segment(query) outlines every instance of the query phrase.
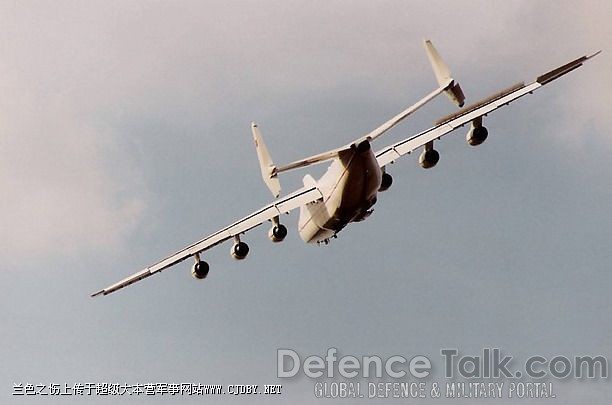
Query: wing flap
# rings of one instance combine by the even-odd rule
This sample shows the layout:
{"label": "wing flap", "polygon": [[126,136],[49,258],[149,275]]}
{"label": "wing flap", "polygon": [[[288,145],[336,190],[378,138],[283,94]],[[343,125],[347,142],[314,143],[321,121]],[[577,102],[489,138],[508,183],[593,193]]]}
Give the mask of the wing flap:
{"label": "wing flap", "polygon": [[450,121],[458,117],[466,114],[473,111],[486,104],[490,102],[495,101],[521,88],[525,87],[524,82],[520,82],[488,97],[470,105],[463,108],[453,113],[441,118],[435,122],[435,125],[439,125]]}

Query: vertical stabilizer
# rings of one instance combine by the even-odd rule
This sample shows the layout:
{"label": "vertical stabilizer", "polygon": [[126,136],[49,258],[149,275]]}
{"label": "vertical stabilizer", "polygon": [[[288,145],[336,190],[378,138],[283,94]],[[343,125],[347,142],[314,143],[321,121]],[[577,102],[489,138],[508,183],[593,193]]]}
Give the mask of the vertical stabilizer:
{"label": "vertical stabilizer", "polygon": [[446,95],[456,104],[461,108],[464,104],[465,97],[461,88],[460,85],[453,80],[449,67],[444,61],[430,40],[424,40],[424,46],[431,65],[439,85],[442,86],[450,80],[452,83],[447,90],[445,90]]}
{"label": "vertical stabilizer", "polygon": [[275,198],[279,197],[281,189],[280,182],[277,175],[275,166],[273,162],[259,130],[258,125],[254,122],[252,122],[251,127],[253,136],[262,176],[264,182]]}

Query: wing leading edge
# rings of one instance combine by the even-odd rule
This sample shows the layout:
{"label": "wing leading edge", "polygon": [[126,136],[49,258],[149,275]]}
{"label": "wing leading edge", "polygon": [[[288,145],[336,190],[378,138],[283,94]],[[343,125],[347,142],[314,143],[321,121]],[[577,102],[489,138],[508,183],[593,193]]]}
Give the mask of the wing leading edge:
{"label": "wing leading edge", "polygon": [[317,187],[306,187],[299,190],[291,194],[277,200],[267,205],[236,222],[185,248],[148,267],[143,270],[128,277],[91,295],[93,297],[101,295],[107,295],[111,293],[157,273],[230,239],[237,235],[244,233],[268,220],[302,206],[308,203],[316,201],[323,197],[321,193]]}
{"label": "wing leading edge", "polygon": [[600,53],[600,51],[589,56],[583,56],[566,64],[537,77],[535,81],[526,85],[522,82],[508,88],[469,106],[465,107],[454,113],[437,121],[433,127],[411,137],[386,147],[375,153],[380,167],[384,166],[430,142],[437,139],[470,122],[514,101],[523,96],[529,94],[548,83],[580,67],[587,61]]}

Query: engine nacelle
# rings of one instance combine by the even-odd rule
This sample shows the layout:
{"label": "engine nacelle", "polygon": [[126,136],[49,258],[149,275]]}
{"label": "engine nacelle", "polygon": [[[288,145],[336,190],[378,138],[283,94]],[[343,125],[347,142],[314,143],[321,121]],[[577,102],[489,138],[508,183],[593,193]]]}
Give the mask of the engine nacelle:
{"label": "engine nacelle", "polygon": [[233,245],[230,252],[231,252],[232,257],[237,260],[241,260],[245,259],[249,252],[249,247],[246,243],[242,242],[238,242]]}
{"label": "engine nacelle", "polygon": [[382,179],[380,187],[378,191],[383,192],[387,190],[391,187],[393,180],[392,176],[389,174],[383,171],[382,175]]}
{"label": "engine nacelle", "polygon": [[476,126],[472,125],[466,136],[467,143],[471,146],[476,146],[481,144],[487,139],[488,135],[488,131],[486,127],[482,126]]}
{"label": "engine nacelle", "polygon": [[191,272],[193,277],[197,279],[202,279],[206,278],[209,272],[209,266],[207,262],[203,261],[199,261],[194,264]]}
{"label": "engine nacelle", "polygon": [[285,238],[286,237],[288,232],[286,227],[281,224],[277,224],[279,225],[275,225],[268,231],[268,236],[271,241],[275,243],[282,242]]}
{"label": "engine nacelle", "polygon": [[427,169],[434,167],[438,162],[440,158],[439,152],[432,148],[428,150],[424,150],[421,154],[419,158],[419,162],[422,168]]}

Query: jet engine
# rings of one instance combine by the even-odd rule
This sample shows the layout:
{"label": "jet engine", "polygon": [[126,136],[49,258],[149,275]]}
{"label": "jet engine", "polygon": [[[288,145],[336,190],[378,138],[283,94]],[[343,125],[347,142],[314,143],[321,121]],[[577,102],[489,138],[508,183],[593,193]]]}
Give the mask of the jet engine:
{"label": "jet engine", "polygon": [[421,154],[419,158],[419,162],[422,168],[426,169],[434,167],[438,162],[440,158],[439,152],[432,148],[430,149],[425,149]]}
{"label": "jet engine", "polygon": [[232,246],[231,250],[231,254],[233,258],[237,260],[241,260],[245,259],[249,252],[249,247],[246,243],[242,242],[237,242]]}
{"label": "jet engine", "polygon": [[274,225],[269,229],[268,236],[271,241],[276,243],[281,242],[284,240],[288,233],[287,228],[283,225],[279,223],[280,224]]}
{"label": "jet engine", "polygon": [[380,187],[378,191],[381,192],[388,190],[391,186],[392,185],[393,179],[391,175],[383,171],[382,175],[382,179]]}
{"label": "jet engine", "polygon": [[475,126],[472,124],[466,136],[467,143],[471,146],[476,146],[482,144],[486,140],[488,135],[488,131],[486,127],[482,126]]}
{"label": "jet engine", "polygon": [[194,278],[198,279],[202,279],[206,278],[209,272],[209,265],[207,262],[203,261],[198,261],[193,265],[192,270],[191,272]]}

